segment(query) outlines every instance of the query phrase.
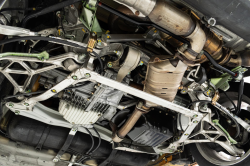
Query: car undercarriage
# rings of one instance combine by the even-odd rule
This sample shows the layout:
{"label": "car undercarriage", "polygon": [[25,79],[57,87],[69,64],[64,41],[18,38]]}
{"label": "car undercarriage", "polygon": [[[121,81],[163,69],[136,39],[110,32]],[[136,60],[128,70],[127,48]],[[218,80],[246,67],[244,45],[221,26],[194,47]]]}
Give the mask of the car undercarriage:
{"label": "car undercarriage", "polygon": [[21,166],[27,165],[44,166],[140,166],[180,165],[207,166],[248,166],[250,162],[250,93],[249,95],[250,40],[249,27],[250,2],[245,0],[231,1],[155,0],[19,0],[0,0],[0,151],[0,165]]}

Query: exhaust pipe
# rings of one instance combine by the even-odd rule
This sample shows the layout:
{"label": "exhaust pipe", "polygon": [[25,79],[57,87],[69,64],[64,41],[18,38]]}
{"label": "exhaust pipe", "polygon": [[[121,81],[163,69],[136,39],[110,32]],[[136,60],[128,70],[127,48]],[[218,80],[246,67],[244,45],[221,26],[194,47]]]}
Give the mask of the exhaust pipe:
{"label": "exhaust pipe", "polygon": [[174,6],[164,0],[158,0],[156,3],[156,0],[116,0],[137,10],[141,12],[145,15],[149,17],[151,21],[160,26],[173,33],[177,35],[183,36],[189,39],[190,41],[191,47],[184,52],[186,58],[190,60],[195,60],[203,48],[205,44],[206,40],[206,36],[203,30],[198,23],[197,23],[186,13]]}

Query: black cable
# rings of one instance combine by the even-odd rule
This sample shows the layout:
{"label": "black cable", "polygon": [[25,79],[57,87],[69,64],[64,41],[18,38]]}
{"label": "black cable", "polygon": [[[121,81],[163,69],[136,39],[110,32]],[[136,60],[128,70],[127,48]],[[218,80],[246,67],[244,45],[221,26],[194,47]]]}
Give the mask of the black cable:
{"label": "black cable", "polygon": [[188,108],[192,105],[196,103],[211,103],[211,101],[205,100],[199,100],[197,101],[196,101],[189,103],[188,107],[186,108]]}
{"label": "black cable", "polygon": [[98,6],[120,17],[128,21],[140,26],[152,26],[161,31],[175,38],[183,43],[188,43],[190,42],[180,36],[178,36],[167,30],[151,22],[139,22],[132,19],[126,15],[116,10],[115,10],[108,6],[100,2],[99,1]]}
{"label": "black cable", "polygon": [[62,8],[81,1],[83,0],[67,0],[56,4],[43,9],[35,13],[29,15],[24,18],[22,22],[22,26],[23,28],[26,27],[27,22],[31,19],[45,14],[58,10]]}
{"label": "black cable", "polygon": [[82,156],[80,159],[78,159],[77,163],[81,163],[85,158],[86,160],[86,156],[87,155],[89,155],[89,154],[92,150],[94,146],[95,142],[94,141],[93,135],[91,133],[88,129],[89,128],[85,128],[86,130],[89,134],[91,138],[92,142],[92,144],[90,148],[86,153],[87,154]]}
{"label": "black cable", "polygon": [[230,70],[227,69],[218,64],[212,57],[208,52],[204,51],[204,54],[207,58],[213,65],[214,67],[227,73],[230,75],[234,78],[238,76],[238,73],[235,73]]}
{"label": "black cable", "polygon": [[101,72],[102,74],[103,71],[103,67],[104,69],[103,64],[101,58],[100,57],[98,53],[97,55],[97,53],[93,51],[92,53],[96,56],[100,64]]}
{"label": "black cable", "polygon": [[[58,39],[51,37],[34,36],[26,36],[22,37],[18,37],[5,40],[0,41],[0,45],[2,45],[10,43],[19,41],[24,40],[37,40],[50,41],[55,42],[61,44],[67,45],[78,48],[82,49],[86,49],[86,47],[84,47],[75,43],[59,39]],[[103,65],[102,61],[100,57],[97,53],[93,51],[92,53],[96,56],[100,64],[101,68],[101,74],[103,71]]]}
{"label": "black cable", "polygon": [[27,93],[23,93],[14,95],[7,96],[2,99],[4,100],[16,97],[23,96],[28,96],[32,95],[39,94],[46,92],[46,90],[42,91],[40,91]]}
{"label": "black cable", "polygon": [[55,42],[61,44],[68,45],[79,48],[84,49],[86,49],[86,47],[81,46],[75,43],[64,40],[58,39],[51,37],[34,36],[33,36],[25,36],[21,37],[17,37],[5,40],[1,40],[0,43],[0,45],[2,45],[14,42],[25,40],[37,40],[50,41]]}
{"label": "black cable", "polygon": [[215,110],[217,117],[217,119],[220,120],[220,116],[216,108]]}
{"label": "black cable", "polygon": [[[33,92],[27,93],[22,93],[14,95],[7,96],[2,99],[4,100],[16,97],[23,96],[27,96],[39,94],[46,92],[48,90],[44,90],[42,91]],[[66,88],[63,90],[70,90],[83,87],[88,85],[92,83],[93,82],[90,82],[76,86]]]}
{"label": "black cable", "polygon": [[234,107],[235,111],[237,111],[237,108],[235,104],[232,100],[227,94],[226,92],[222,90],[222,91],[226,97],[227,97]]}
{"label": "black cable", "polygon": [[18,11],[34,11],[38,9],[41,9],[41,7],[35,7],[33,8],[4,8],[0,10],[0,12],[9,11],[17,10]]}
{"label": "black cable", "polygon": [[64,35],[66,34],[65,31],[63,24],[63,16],[64,12],[62,10],[60,16],[61,16],[60,19],[62,31],[63,31]]}
{"label": "black cable", "polygon": [[101,138],[99,133],[95,128],[94,126],[93,128],[94,130],[98,136],[99,140],[97,147],[90,153],[94,153],[100,146],[101,142]]}
{"label": "black cable", "polygon": [[237,109],[235,114],[238,115],[240,114],[241,110],[241,104],[243,95],[244,87],[244,82],[243,78],[240,82],[240,84],[238,92],[238,96]]}
{"label": "black cable", "polygon": [[92,144],[90,148],[86,153],[87,155],[91,152],[94,147],[95,141],[94,143],[94,139],[92,134],[87,127],[86,129],[85,127],[86,130],[89,134],[91,138],[92,142]]}

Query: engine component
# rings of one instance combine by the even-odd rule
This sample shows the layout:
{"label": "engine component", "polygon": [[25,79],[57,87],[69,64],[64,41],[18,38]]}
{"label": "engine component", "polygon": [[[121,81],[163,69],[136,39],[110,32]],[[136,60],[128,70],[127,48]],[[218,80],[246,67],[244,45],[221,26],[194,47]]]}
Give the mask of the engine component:
{"label": "engine component", "polygon": [[[144,116],[145,117],[141,117],[138,122],[130,132],[127,135],[134,141],[141,144],[154,147],[164,142],[172,137],[173,135],[168,129],[162,126],[158,126],[152,125],[156,122],[150,121]],[[138,124],[139,122],[139,125],[136,125]]]}
{"label": "engine component", "polygon": [[116,130],[113,131],[113,138],[112,138],[114,142],[121,142],[128,133],[134,126],[138,120],[141,116],[149,111],[150,111],[148,107],[143,106],[143,102],[139,102],[136,107],[132,114],[123,126],[116,132]]}
{"label": "engine component", "polygon": [[[119,70],[116,81],[117,81],[121,82],[126,75],[133,70],[139,65],[140,57],[142,56],[142,52],[138,50],[131,47],[127,47],[124,51],[124,54],[126,54],[122,56],[120,60],[121,64],[121,68]],[[122,62],[123,61],[125,62]]]}
{"label": "engine component", "polygon": [[[70,129],[63,128],[61,127],[49,126],[45,124],[25,117],[19,116],[15,116],[10,123],[7,131],[8,135],[12,140],[24,143],[32,146],[36,146],[44,135],[47,135],[43,143],[43,147],[49,149],[59,150],[63,145],[68,135]],[[139,165],[141,166],[146,165],[149,160],[151,160],[154,155],[139,153],[136,154],[134,153],[122,151],[117,151],[114,160],[109,161],[116,165],[124,165],[124,163],[130,166]],[[66,151],[78,155],[84,155],[88,151],[91,146],[91,141],[90,136],[83,133],[77,132],[68,150]],[[93,158],[99,163],[109,156],[112,150],[112,145],[108,142],[102,140],[100,145],[98,149],[92,154]],[[47,133],[44,132],[46,128],[49,128],[49,132]],[[97,143],[98,139],[94,137],[94,142]],[[126,160],[126,162],[123,161]]]}
{"label": "engine component", "polygon": [[[96,85],[95,83],[86,83],[88,84],[82,85],[78,88],[76,88],[72,91],[66,91],[62,96],[62,98],[59,104],[59,113],[63,115],[66,120],[73,124],[80,124],[86,126],[84,127],[89,127],[93,124],[100,118],[100,120],[105,120],[103,119],[109,120],[113,117],[116,112],[116,108],[119,104],[124,92],[119,91],[105,85],[99,85],[101,84]],[[116,74],[110,70],[106,70],[105,76],[112,79],[116,79]],[[129,79],[124,79],[123,83],[127,84],[129,83]]]}
{"label": "engine component", "polygon": [[[203,48],[205,44],[206,40],[206,36],[203,30],[198,23],[195,23],[190,16],[186,13],[175,7],[168,2],[163,0],[158,0],[155,4],[153,8],[149,8],[152,10],[151,11],[147,13],[147,14],[151,21],[164,28],[177,35],[187,36],[185,37],[189,39],[190,39],[191,48],[185,51],[184,53],[186,58],[190,60],[195,60],[196,58]],[[148,6],[153,4],[148,3],[144,4],[144,6],[142,9],[140,6],[139,0],[135,0],[133,4],[128,0],[118,0],[121,2],[127,4],[125,5],[134,6],[132,7],[139,10],[137,11],[141,11],[145,8],[148,8]],[[151,0],[151,2],[155,2],[153,1]]]}
{"label": "engine component", "polygon": [[[187,67],[184,63],[178,60],[170,59],[166,59],[166,57],[162,56],[158,56],[156,57],[152,57],[148,65],[147,75],[145,80],[144,91],[151,94],[155,95],[169,101],[173,101],[175,97],[185,71],[186,71]],[[146,105],[149,106],[157,106],[151,102],[147,102]]]}

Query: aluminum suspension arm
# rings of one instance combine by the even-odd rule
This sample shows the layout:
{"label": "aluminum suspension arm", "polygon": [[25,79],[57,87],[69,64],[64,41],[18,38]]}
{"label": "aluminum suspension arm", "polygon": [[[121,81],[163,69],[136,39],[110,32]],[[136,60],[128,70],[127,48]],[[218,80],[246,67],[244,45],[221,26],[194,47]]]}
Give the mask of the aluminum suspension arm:
{"label": "aluminum suspension arm", "polygon": [[170,109],[182,114],[187,115],[185,116],[191,117],[195,120],[199,122],[203,117],[203,114],[196,111],[191,110],[173,103],[158,97],[131,87],[110,79],[102,76],[96,73],[85,68],[80,68],[82,69],[77,69],[76,71],[71,73],[67,78],[44,93],[36,97],[26,99],[19,103],[6,103],[6,106],[12,110],[31,111],[33,107],[37,102],[45,100],[49,98],[58,93],[69,86],[76,83],[87,80],[100,83],[109,86],[111,86],[116,89],[122,91],[140,98],[146,100],[150,101],[154,103]]}

